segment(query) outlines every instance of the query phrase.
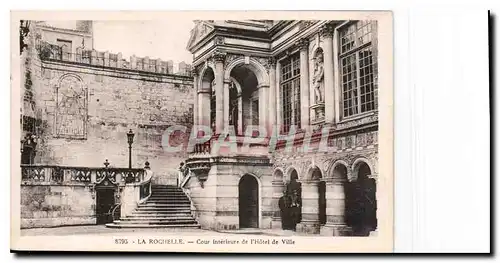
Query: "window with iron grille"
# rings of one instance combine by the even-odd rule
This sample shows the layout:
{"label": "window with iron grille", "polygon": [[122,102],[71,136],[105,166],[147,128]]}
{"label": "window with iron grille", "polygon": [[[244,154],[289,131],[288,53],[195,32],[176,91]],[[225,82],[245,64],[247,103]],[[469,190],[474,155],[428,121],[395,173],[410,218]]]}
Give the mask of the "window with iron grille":
{"label": "window with iron grille", "polygon": [[300,59],[299,54],[295,54],[290,57],[286,59],[281,62],[280,83],[280,96],[282,111],[283,129],[284,133],[289,131],[291,125],[295,125],[300,129]]}
{"label": "window with iron grille", "polygon": [[375,78],[376,57],[374,56],[372,42],[376,24],[374,21],[358,21],[339,30],[339,45],[340,55],[339,53],[342,94],[342,101],[343,117],[347,117],[366,112],[372,111],[376,109],[377,89]]}

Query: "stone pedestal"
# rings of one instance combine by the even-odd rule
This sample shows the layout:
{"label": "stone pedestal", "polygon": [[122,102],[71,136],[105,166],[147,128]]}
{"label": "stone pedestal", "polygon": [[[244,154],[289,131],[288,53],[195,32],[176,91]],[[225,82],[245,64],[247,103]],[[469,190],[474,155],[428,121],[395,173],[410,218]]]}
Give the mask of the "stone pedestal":
{"label": "stone pedestal", "polygon": [[121,195],[121,206],[120,210],[121,212],[120,216],[125,217],[131,215],[133,211],[137,208],[137,203],[139,200],[139,187],[132,183],[130,184],[126,184]]}
{"label": "stone pedestal", "polygon": [[301,222],[297,226],[297,232],[301,232],[317,234],[320,232],[319,211],[319,190],[318,192],[319,181],[302,181],[302,218]]}

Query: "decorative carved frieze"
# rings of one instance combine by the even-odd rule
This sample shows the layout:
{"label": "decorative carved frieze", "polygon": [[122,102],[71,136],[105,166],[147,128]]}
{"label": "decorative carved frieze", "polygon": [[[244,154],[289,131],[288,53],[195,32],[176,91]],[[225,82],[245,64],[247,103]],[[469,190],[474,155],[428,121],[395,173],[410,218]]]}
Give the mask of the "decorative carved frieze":
{"label": "decorative carved frieze", "polygon": [[311,26],[315,23],[317,22],[313,20],[301,20],[298,25],[299,26],[299,30],[305,30],[305,29],[310,27]]}
{"label": "decorative carved frieze", "polygon": [[228,68],[228,65],[232,63],[235,60],[243,57],[243,55],[228,53],[227,52],[225,59],[224,68]]}

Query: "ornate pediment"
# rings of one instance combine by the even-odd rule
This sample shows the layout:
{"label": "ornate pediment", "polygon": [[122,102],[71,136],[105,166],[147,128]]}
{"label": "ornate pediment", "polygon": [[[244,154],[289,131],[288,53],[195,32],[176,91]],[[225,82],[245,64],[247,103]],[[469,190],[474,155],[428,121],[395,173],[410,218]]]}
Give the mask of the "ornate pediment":
{"label": "ornate pediment", "polygon": [[195,25],[194,27],[191,31],[191,35],[187,45],[187,49],[189,50],[194,46],[202,39],[206,36],[211,32],[212,32],[214,28],[210,21],[206,21],[196,20],[194,21]]}

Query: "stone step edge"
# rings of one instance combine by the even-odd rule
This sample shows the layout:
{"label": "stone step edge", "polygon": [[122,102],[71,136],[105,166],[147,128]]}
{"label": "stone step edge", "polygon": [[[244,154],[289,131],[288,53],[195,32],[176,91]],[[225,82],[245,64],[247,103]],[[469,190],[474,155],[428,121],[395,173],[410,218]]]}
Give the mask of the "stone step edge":
{"label": "stone step edge", "polygon": [[188,224],[168,225],[155,225],[137,224],[133,224],[121,225],[113,223],[109,223],[105,225],[107,226],[105,227],[112,228],[194,228],[198,229],[202,227],[198,224]]}

